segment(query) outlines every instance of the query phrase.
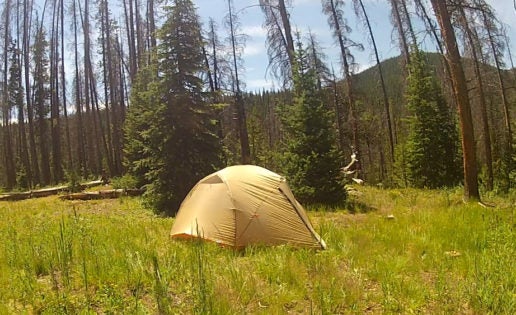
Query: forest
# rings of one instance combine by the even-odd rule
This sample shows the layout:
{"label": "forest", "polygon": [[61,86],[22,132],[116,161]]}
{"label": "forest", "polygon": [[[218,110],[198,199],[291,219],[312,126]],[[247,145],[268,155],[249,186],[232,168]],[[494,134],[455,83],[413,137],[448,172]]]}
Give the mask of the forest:
{"label": "forest", "polygon": [[[516,184],[515,120],[516,100],[516,73],[506,27],[486,0],[389,0],[392,26],[399,49],[399,57],[381,61],[366,1],[321,0],[321,12],[340,52],[340,69],[330,67],[314,33],[302,34],[292,29],[289,12],[296,1],[282,0],[256,0],[263,15],[270,74],[282,83],[282,89],[251,92],[244,90],[242,54],[245,44],[239,12],[235,10],[233,0],[226,0],[227,17],[201,25],[194,0],[120,0],[60,0],[36,1],[6,0],[1,4],[0,33],[0,185],[4,191],[26,190],[105,177],[130,188],[144,187],[146,200],[158,212],[173,215],[186,194],[199,179],[229,164],[256,164],[285,175],[300,202],[314,204],[338,204],[346,199],[345,185],[353,177],[373,186],[426,188],[463,187],[465,200],[479,201],[482,192],[508,193]],[[369,50],[375,57],[376,65],[359,73],[353,55],[354,49]],[[345,18],[354,15],[362,22],[365,42],[359,44],[350,39],[351,30]],[[432,39],[437,52],[425,52],[420,48],[423,37]],[[358,158],[349,174],[343,171],[353,155]]]}

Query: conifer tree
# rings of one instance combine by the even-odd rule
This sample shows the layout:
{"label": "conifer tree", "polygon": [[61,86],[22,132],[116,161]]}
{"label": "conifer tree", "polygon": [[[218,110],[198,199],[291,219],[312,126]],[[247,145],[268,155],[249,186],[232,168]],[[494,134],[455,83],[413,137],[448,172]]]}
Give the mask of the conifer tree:
{"label": "conifer tree", "polygon": [[432,188],[457,185],[462,177],[459,149],[459,141],[457,128],[450,109],[447,104],[438,83],[425,62],[423,54],[417,51],[411,56],[410,73],[408,77],[407,98],[407,107],[410,112],[408,120],[409,133],[404,148],[404,156],[403,160],[406,165],[406,172],[408,184],[412,186],[421,188],[425,187]]}
{"label": "conifer tree", "polygon": [[307,52],[298,41],[293,77],[295,93],[293,105],[285,110],[283,119],[287,134],[286,143],[286,150],[283,161],[284,170],[296,196],[303,202],[314,203],[334,204],[344,200],[346,195],[342,185],[342,181],[340,169],[341,153],[336,147],[336,140],[333,129],[331,113],[323,103],[321,95],[317,87],[317,72],[310,64]]}
{"label": "conifer tree", "polygon": [[16,163],[17,179],[17,186],[24,188],[29,188],[31,184],[31,173],[29,156],[27,142],[26,142],[24,101],[23,98],[23,87],[21,84],[21,67],[20,63],[19,52],[14,42],[12,43],[9,49],[11,54],[10,58],[9,77],[8,87],[9,107],[17,109],[18,141],[18,150]]}
{"label": "conifer tree", "polygon": [[191,0],[175,0],[167,12],[166,21],[158,33],[159,38],[157,71],[149,71],[133,89],[131,107],[128,113],[126,131],[128,170],[147,186],[146,198],[156,210],[170,215],[175,214],[182,200],[197,181],[212,172],[220,166],[221,154],[220,142],[214,131],[212,112],[206,101],[202,89],[202,72],[204,68],[204,58],[202,51],[201,29],[194,5]]}
{"label": "conifer tree", "polygon": [[40,167],[41,173],[40,184],[47,185],[51,182],[50,159],[49,149],[50,145],[49,140],[50,136],[48,130],[47,120],[49,111],[49,100],[50,96],[49,85],[50,80],[49,73],[48,41],[46,39],[46,34],[45,29],[41,28],[37,30],[35,42],[32,48],[33,62],[35,66],[32,73],[34,78],[33,89],[34,98],[33,100],[37,126],[36,125],[37,141],[39,145],[40,159]]}

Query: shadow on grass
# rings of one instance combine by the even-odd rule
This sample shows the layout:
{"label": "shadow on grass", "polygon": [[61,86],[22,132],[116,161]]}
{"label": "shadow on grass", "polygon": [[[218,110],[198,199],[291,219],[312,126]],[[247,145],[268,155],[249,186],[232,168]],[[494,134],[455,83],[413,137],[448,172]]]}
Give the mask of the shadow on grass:
{"label": "shadow on grass", "polygon": [[377,208],[371,206],[357,200],[354,200],[350,198],[346,201],[345,208],[350,214],[367,213],[372,212],[377,210]]}
{"label": "shadow on grass", "polygon": [[366,213],[378,210],[376,208],[372,207],[360,201],[348,197],[348,199],[342,203],[330,205],[326,204],[310,204],[306,205],[305,209],[309,211],[320,212],[336,212],[342,210],[346,210],[351,214]]}

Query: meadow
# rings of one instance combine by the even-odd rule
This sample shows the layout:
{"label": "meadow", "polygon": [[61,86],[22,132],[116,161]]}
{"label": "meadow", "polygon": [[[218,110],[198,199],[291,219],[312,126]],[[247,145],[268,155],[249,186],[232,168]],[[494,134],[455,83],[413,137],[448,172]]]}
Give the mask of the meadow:
{"label": "meadow", "polygon": [[320,207],[309,207],[309,215],[316,229],[329,246],[327,250],[317,251],[288,247],[252,247],[238,252],[200,241],[187,242],[170,240],[169,233],[174,219],[159,217],[146,208],[139,197],[93,201],[62,201],[55,197],[0,203],[0,314],[240,314],[244,313],[275,314],[293,313],[306,314],[385,314],[394,313],[459,314],[516,314],[516,195],[483,197],[494,207],[484,207],[475,203],[463,204],[460,190],[423,190],[403,189],[391,190],[360,186],[350,198],[346,207],[329,211]]}

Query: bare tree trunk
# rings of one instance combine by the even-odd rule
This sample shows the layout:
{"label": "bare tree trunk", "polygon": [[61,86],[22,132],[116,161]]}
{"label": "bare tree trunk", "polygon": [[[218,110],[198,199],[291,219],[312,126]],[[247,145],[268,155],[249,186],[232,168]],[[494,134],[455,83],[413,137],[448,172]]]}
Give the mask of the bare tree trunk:
{"label": "bare tree trunk", "polygon": [[204,60],[207,71],[208,83],[209,83],[210,91],[213,95],[215,92],[215,88],[212,71],[210,67],[210,65],[207,53],[204,44],[202,47],[202,53],[204,57]]}
{"label": "bare tree trunk", "polygon": [[59,68],[58,66],[60,57],[59,54],[59,42],[58,38],[59,30],[59,16],[58,14],[59,6],[54,2],[52,17],[51,42],[50,56],[51,64],[50,70],[51,84],[51,115],[50,119],[52,143],[52,160],[53,182],[57,183],[61,181],[63,177],[62,168],[61,141],[61,127],[59,105],[60,107],[59,86]]}
{"label": "bare tree trunk", "polygon": [[394,20],[394,25],[398,32],[400,43],[402,55],[404,56],[405,62],[406,65],[410,64],[410,54],[409,47],[407,41],[403,22],[400,13],[399,0],[390,0],[392,8],[392,13]]}
{"label": "bare tree trunk", "polygon": [[38,163],[38,158],[36,148],[34,120],[34,113],[32,99],[32,91],[30,81],[30,33],[32,22],[32,6],[33,4],[31,0],[23,1],[24,5],[23,32],[22,46],[24,63],[24,75],[28,122],[29,126],[29,142],[32,173],[32,183],[40,183],[40,171]]}
{"label": "bare tree trunk", "polygon": [[295,53],[294,42],[292,36],[291,26],[290,24],[289,15],[286,8],[284,0],[279,0],[278,5],[278,6],[280,13],[282,24],[284,28],[284,32],[287,45],[287,52],[289,59],[291,65],[294,65],[295,59]]}
{"label": "bare tree trunk", "polygon": [[112,80],[111,76],[111,56],[110,45],[109,28],[110,30],[109,21],[107,0],[103,0],[99,7],[101,23],[102,54],[103,75],[104,91],[104,114],[106,122],[104,128],[103,125],[101,112],[97,105],[98,117],[104,138],[106,136],[105,145],[105,152],[109,162],[108,163],[109,172],[111,176],[116,176],[118,172],[117,171],[114,163],[112,163],[113,159],[112,130],[111,111],[110,109],[113,105],[112,99],[113,91],[110,89]]}
{"label": "bare tree trunk", "polygon": [[60,31],[61,39],[61,88],[63,108],[63,113],[65,128],[65,134],[67,150],[68,170],[73,170],[74,164],[72,153],[69,124],[68,117],[66,90],[65,64],[64,58],[65,54],[64,49],[65,44],[64,37],[64,14],[65,16],[64,7],[64,0],[60,0],[60,7],[61,29],[61,33]]}
{"label": "bare tree trunk", "polygon": [[237,53],[236,51],[237,47],[233,11],[232,4],[232,0],[228,0],[228,11],[230,34],[230,39],[232,47],[232,56],[233,64],[234,82],[235,104],[237,111],[237,127],[239,136],[241,151],[241,160],[242,164],[249,164],[251,160],[249,142],[246,118],[245,110],[242,95],[240,88],[239,71],[237,60]]}
{"label": "bare tree trunk", "polygon": [[136,44],[134,25],[134,12],[132,0],[123,0],[124,12],[125,22],[127,33],[128,44],[129,54],[129,63],[130,65],[129,70],[129,74],[132,82],[136,76],[137,68]]}
{"label": "bare tree trunk", "polygon": [[292,67],[295,62],[295,49],[288,12],[284,0],[260,0],[259,3],[266,17],[266,27],[268,30],[267,39],[269,46],[268,50],[269,60],[269,66],[272,66],[273,70],[279,70],[281,75],[277,76],[282,78],[285,86],[292,80]]}
{"label": "bare tree trunk", "polygon": [[482,54],[481,47],[479,52],[477,53],[478,42],[479,40],[477,32],[471,28],[463,7],[459,7],[460,15],[462,22],[471,51],[473,59],[475,78],[477,86],[481,117],[481,124],[483,135],[483,139],[482,144],[484,149],[487,172],[486,190],[493,190],[493,170],[492,155],[490,135],[490,130],[488,122],[486,99],[484,91],[485,90],[484,86],[483,77],[480,68],[480,60],[478,53]]}
{"label": "bare tree trunk", "polygon": [[139,0],[135,0],[134,6],[135,12],[136,35],[136,51],[137,55],[136,56],[138,70],[141,67],[143,59],[145,49],[144,46],[143,34],[141,18],[140,11],[140,5]]}
{"label": "bare tree trunk", "polygon": [[[444,56],[445,54],[442,41],[438,34],[436,25],[434,20],[432,20],[427,12],[427,10],[421,0],[415,0],[416,8],[420,10],[420,15],[426,25],[427,32],[430,31],[433,36],[437,46],[439,52],[441,56]],[[445,70],[445,74],[446,82],[442,86],[443,90],[447,91],[451,95],[454,93],[449,89],[452,85],[451,76],[451,72],[448,63],[441,57],[441,63]]]}
{"label": "bare tree trunk", "polygon": [[346,145],[345,141],[344,122],[342,104],[340,97],[337,83],[337,79],[332,68],[332,82],[333,98],[334,106],[336,117],[336,123],[338,131],[338,140],[339,138],[338,145],[342,151]]}
{"label": "bare tree trunk", "polygon": [[379,56],[377,47],[375,39],[369,19],[362,0],[358,0],[361,11],[369,33],[374,51],[376,62],[378,68],[380,79],[381,86],[382,90],[383,100],[388,131],[389,140],[390,148],[390,154],[392,162],[396,161],[394,153],[395,144],[392,126],[390,109],[390,105],[387,93],[381,62]]}
{"label": "bare tree trunk", "polygon": [[462,67],[461,60],[455,35],[445,0],[431,0],[432,5],[438,21],[440,25],[442,34],[447,52],[447,57],[450,67],[454,92],[458,107],[462,137],[463,162],[464,170],[464,196],[465,200],[480,200],[480,196],[478,188],[478,176],[476,163],[474,134],[470,104],[465,75]]}
{"label": "bare tree trunk", "polygon": [[81,173],[85,179],[88,175],[85,138],[85,133],[83,119],[84,121],[83,113],[81,91],[81,78],[79,70],[78,38],[78,34],[77,23],[78,23],[76,2],[72,1],[73,18],[74,40],[74,54],[75,76],[75,101],[77,121],[76,129],[77,137],[77,146],[78,166]]}
{"label": "bare tree trunk", "polygon": [[337,13],[337,11],[334,0],[328,0],[331,10],[332,25],[335,31],[335,35],[337,38],[339,44],[345,79],[346,92],[349,109],[349,113],[351,117],[353,151],[357,155],[358,159],[356,163],[357,176],[362,176],[362,165],[360,162],[361,157],[359,137],[358,132],[358,117],[357,117],[355,100],[353,86],[353,74],[348,60],[349,56],[348,49],[345,45],[345,40],[341,23]]}
{"label": "bare tree trunk", "polygon": [[4,72],[2,86],[2,94],[3,134],[3,151],[4,164],[6,175],[6,189],[12,189],[16,184],[16,169],[14,161],[14,156],[10,120],[11,111],[9,107],[8,78],[8,69],[9,65],[8,60],[8,49],[10,41],[11,7],[11,0],[6,0],[3,12],[5,20],[4,23],[4,37],[3,64]]}
{"label": "bare tree trunk", "polygon": [[84,5],[84,15],[80,9],[81,15],[81,21],[83,30],[84,42],[84,94],[85,100],[86,136],[86,151],[88,155],[88,170],[96,174],[100,174],[102,166],[102,158],[98,143],[100,136],[98,130],[98,125],[93,104],[91,95],[93,94],[92,87],[95,87],[92,68],[91,55],[90,23],[89,20],[90,13],[89,6],[89,0],[85,0]]}
{"label": "bare tree trunk", "polygon": [[506,134],[506,154],[509,158],[512,158],[512,131],[511,124],[510,113],[507,95],[506,91],[505,82],[502,75],[501,63],[500,62],[500,57],[496,49],[495,44],[496,39],[494,37],[488,24],[488,18],[485,10],[481,10],[484,25],[488,35],[489,44],[491,48],[497,71],[498,80],[500,87],[500,94],[502,98],[502,102],[505,121],[504,119]]}
{"label": "bare tree trunk", "polygon": [[418,48],[417,37],[412,24],[409,12],[407,7],[406,0],[399,0],[403,13],[405,17],[404,21],[408,30],[412,43],[411,44],[413,48],[414,49],[418,50]]}
{"label": "bare tree trunk", "polygon": [[90,77],[90,88],[92,103],[92,111],[93,119],[95,127],[95,133],[97,134],[97,138],[100,143],[96,143],[98,147],[99,145],[104,152],[104,156],[99,152],[97,164],[99,165],[98,174],[102,173],[107,170],[102,169],[103,166],[102,161],[103,157],[106,158],[107,165],[111,173],[112,171],[112,157],[110,153],[108,142],[106,138],[107,133],[103,124],[102,123],[102,116],[99,104],[98,94],[96,86],[94,76],[93,69],[90,65],[88,74]]}
{"label": "bare tree trunk", "polygon": [[[157,45],[156,34],[155,13],[155,5],[154,0],[147,0],[147,11],[148,29],[150,41],[148,49],[149,52],[153,52]],[[148,62],[150,65],[150,59],[153,53],[149,53],[149,58]]]}
{"label": "bare tree trunk", "polygon": [[81,82],[81,78],[83,78],[82,85],[82,89],[78,90],[81,92],[81,102],[84,97],[83,105],[81,107],[84,111],[84,133],[85,165],[85,175],[89,175],[91,173],[95,173],[95,163],[97,154],[95,144],[97,134],[96,133],[96,126],[93,122],[93,116],[91,112],[91,105],[89,87],[90,86],[88,73],[90,61],[90,39],[89,10],[89,0],[84,0],[84,13],[81,7],[81,2],[77,1],[78,5],[83,38],[83,49],[82,72],[77,81],[79,83]]}
{"label": "bare tree trunk", "polygon": [[212,46],[213,62],[213,78],[214,88],[217,92],[219,89],[219,73],[218,64],[216,36],[216,32],[214,22],[213,20],[210,20],[210,33],[212,37],[213,37],[211,42]]}

